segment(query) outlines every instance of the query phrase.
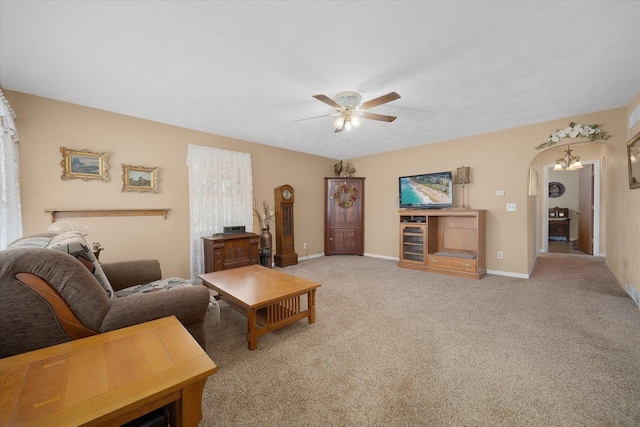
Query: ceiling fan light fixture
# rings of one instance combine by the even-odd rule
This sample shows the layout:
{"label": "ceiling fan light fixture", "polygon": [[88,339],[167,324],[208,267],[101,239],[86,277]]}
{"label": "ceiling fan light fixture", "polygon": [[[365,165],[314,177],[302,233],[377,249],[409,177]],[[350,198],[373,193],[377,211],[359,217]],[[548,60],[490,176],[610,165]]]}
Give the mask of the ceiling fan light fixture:
{"label": "ceiling fan light fixture", "polygon": [[340,92],[334,99],[335,102],[343,107],[358,107],[361,103],[361,95],[355,92]]}
{"label": "ceiling fan light fixture", "polygon": [[324,116],[318,116],[316,117],[339,116],[333,123],[335,128],[335,132],[349,131],[360,126],[362,119],[376,120],[384,122],[393,122],[397,117],[387,115],[365,112],[365,110],[399,99],[400,95],[395,92],[391,92],[385,95],[370,100],[365,103],[361,103],[361,97],[358,93],[352,92],[341,92],[333,100],[327,96],[322,94],[314,95],[312,97],[334,108],[337,114],[328,114]]}

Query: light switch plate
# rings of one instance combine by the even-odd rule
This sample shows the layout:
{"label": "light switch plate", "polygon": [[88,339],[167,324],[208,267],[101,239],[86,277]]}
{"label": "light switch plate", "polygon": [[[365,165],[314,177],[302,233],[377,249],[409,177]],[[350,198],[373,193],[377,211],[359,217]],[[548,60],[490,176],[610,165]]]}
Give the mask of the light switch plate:
{"label": "light switch plate", "polygon": [[504,196],[505,194],[504,190],[496,190],[495,192],[495,196]]}

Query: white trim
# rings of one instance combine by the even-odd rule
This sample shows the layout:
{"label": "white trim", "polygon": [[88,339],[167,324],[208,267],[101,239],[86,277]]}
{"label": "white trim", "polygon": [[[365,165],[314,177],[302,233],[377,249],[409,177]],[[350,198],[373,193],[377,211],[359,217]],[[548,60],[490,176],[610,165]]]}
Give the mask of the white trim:
{"label": "white trim", "polygon": [[495,270],[487,270],[487,274],[491,274],[495,275],[511,277],[518,278],[528,279],[530,278],[530,274],[518,273],[503,271]]}
{"label": "white trim", "polygon": [[640,122],[640,103],[631,113],[629,116],[628,121],[628,129],[631,130],[636,124]]}
{"label": "white trim", "polygon": [[367,256],[375,258],[385,259],[390,260],[399,261],[399,259],[398,257],[394,257],[381,255],[376,254],[364,253],[364,256]]}
{"label": "white trim", "polygon": [[[530,279],[530,274],[517,273],[504,271],[494,270],[487,270],[487,274],[491,274],[495,275],[511,277],[517,278]],[[366,253],[365,252],[364,256],[375,258],[390,260],[395,261],[399,261],[399,257],[394,257],[382,255]],[[324,253],[319,253],[308,257],[303,257],[306,259],[299,258],[299,261],[306,260],[310,258],[315,258],[319,257],[324,256]]]}
{"label": "white trim", "polygon": [[317,253],[313,255],[310,255],[298,256],[298,260],[299,262],[304,261],[311,260],[309,259],[322,257],[326,254],[322,253]]}

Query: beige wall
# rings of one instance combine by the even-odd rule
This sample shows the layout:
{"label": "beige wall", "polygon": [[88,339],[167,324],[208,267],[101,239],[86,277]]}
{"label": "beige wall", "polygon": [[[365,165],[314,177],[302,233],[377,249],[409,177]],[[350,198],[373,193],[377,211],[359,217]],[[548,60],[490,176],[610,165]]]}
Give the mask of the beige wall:
{"label": "beige wall", "polygon": [[[630,283],[640,292],[640,189],[629,189],[628,165],[627,160],[626,142],[640,131],[640,123],[636,124],[632,129],[628,129],[628,120],[627,125],[621,134],[626,136],[625,140],[619,139],[612,146],[613,154],[604,172],[608,179],[607,185],[603,190],[608,196],[608,203],[610,207],[606,225],[609,238],[607,244],[607,264],[621,285],[626,288]],[[627,118],[640,103],[640,91],[632,100],[625,112]]]}
{"label": "beige wall", "polygon": [[[84,220],[91,228],[89,241],[99,241],[106,248],[102,255],[104,261],[149,257],[161,259],[164,275],[188,276],[188,192],[186,160],[187,144],[191,143],[252,153],[255,198],[272,197],[275,186],[287,183],[296,188],[295,225],[297,253],[304,258],[303,242],[310,243],[309,256],[323,251],[324,196],[323,177],[332,175],[335,160],[293,152],[120,115],[5,90],[5,95],[16,112],[20,139],[23,214],[26,234],[41,232],[51,224],[46,208],[171,208],[168,218],[101,218]],[[544,164],[553,163],[563,148],[559,146],[540,151],[534,149],[552,132],[572,121],[585,124],[598,124],[613,137],[606,142],[575,145],[583,159],[599,159],[602,165],[601,218],[601,242],[606,251],[608,265],[622,284],[633,283],[640,289],[640,272],[638,268],[640,232],[639,228],[640,190],[629,190],[626,161],[626,142],[637,129],[627,132],[627,116],[640,101],[639,94],[628,107],[572,117],[397,151],[351,159],[360,176],[366,177],[365,253],[378,256],[398,258],[397,178],[402,175],[451,170],[463,165],[471,167],[471,183],[467,187],[467,204],[474,208],[487,209],[487,268],[492,271],[526,276],[534,264],[540,227],[541,197],[527,196],[530,164],[539,170],[538,183],[542,186]],[[111,182],[61,181],[60,146],[110,152]],[[121,193],[121,163],[160,167],[160,194]],[[517,212],[506,212],[506,203],[517,203]],[[455,203],[460,204],[460,186],[454,187]],[[497,259],[496,251],[504,251],[504,259]],[[504,190],[504,197],[495,196],[495,190]]]}
{"label": "beige wall", "polygon": [[[323,177],[333,173],[333,160],[214,135],[5,90],[5,96],[16,113],[20,144],[21,190],[24,232],[30,234],[46,231],[50,224],[50,216],[44,209],[119,209],[170,208],[167,220],[160,217],[89,218],[79,220],[90,227],[89,243],[99,241],[105,249],[100,260],[105,262],[155,257],[160,260],[164,276],[189,277],[189,234],[187,144],[195,144],[251,153],[254,193],[256,200],[267,198],[273,202],[273,188],[286,183],[292,185],[297,193],[294,207],[296,248],[299,255],[304,256],[303,242],[309,243],[311,255],[323,249]],[[61,181],[60,146],[108,153],[110,182],[73,180]],[[122,193],[122,163],[159,168],[159,193]],[[258,222],[254,221],[255,231],[259,231]]]}
{"label": "beige wall", "polygon": [[[359,175],[367,177],[365,248],[367,253],[398,258],[398,247],[397,178],[402,175],[453,170],[463,165],[471,167],[471,183],[467,187],[467,204],[474,208],[487,210],[486,248],[487,252],[487,269],[496,272],[504,272],[523,276],[529,274],[536,257],[536,227],[540,227],[536,214],[540,209],[541,197],[528,197],[529,164],[539,164],[539,183],[543,180],[542,167],[547,161],[545,156],[539,162],[536,158],[547,151],[562,150],[556,147],[540,151],[534,148],[545,140],[548,135],[572,121],[585,124],[598,124],[613,137],[604,143],[612,148],[625,142],[626,107],[601,112],[562,119],[407,149],[353,159]],[[460,204],[460,186],[456,185],[454,190],[455,204]],[[516,203],[516,212],[506,212],[506,203]],[[505,196],[495,196],[495,190],[504,190]],[[505,254],[503,259],[496,258],[499,250]],[[600,159],[600,147],[593,156]],[[549,154],[555,163],[556,154]],[[620,155],[612,150],[612,156]]]}

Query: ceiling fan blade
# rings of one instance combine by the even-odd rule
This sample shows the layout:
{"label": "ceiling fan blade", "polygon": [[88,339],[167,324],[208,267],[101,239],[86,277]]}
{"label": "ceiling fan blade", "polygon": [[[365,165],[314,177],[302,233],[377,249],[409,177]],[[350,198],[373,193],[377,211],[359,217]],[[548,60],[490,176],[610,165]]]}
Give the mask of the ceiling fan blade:
{"label": "ceiling fan blade", "polygon": [[382,104],[384,104],[401,98],[399,94],[395,92],[391,92],[387,94],[371,100],[364,103],[359,107],[362,110],[366,110]]}
{"label": "ceiling fan blade", "polygon": [[334,132],[335,133],[342,132],[343,130],[343,128],[336,128]]}
{"label": "ceiling fan blade", "polygon": [[335,114],[327,114],[323,115],[317,116],[305,118],[303,119],[294,120],[294,122],[296,122],[313,119],[332,116]]}
{"label": "ceiling fan blade", "polygon": [[364,112],[361,117],[367,119],[369,119],[381,121],[390,122],[394,121],[397,117],[395,116],[391,116]]}
{"label": "ceiling fan blade", "polygon": [[343,107],[337,103],[333,100],[327,96],[322,94],[318,94],[320,95],[313,95],[313,99],[314,98],[331,106],[339,110]]}

